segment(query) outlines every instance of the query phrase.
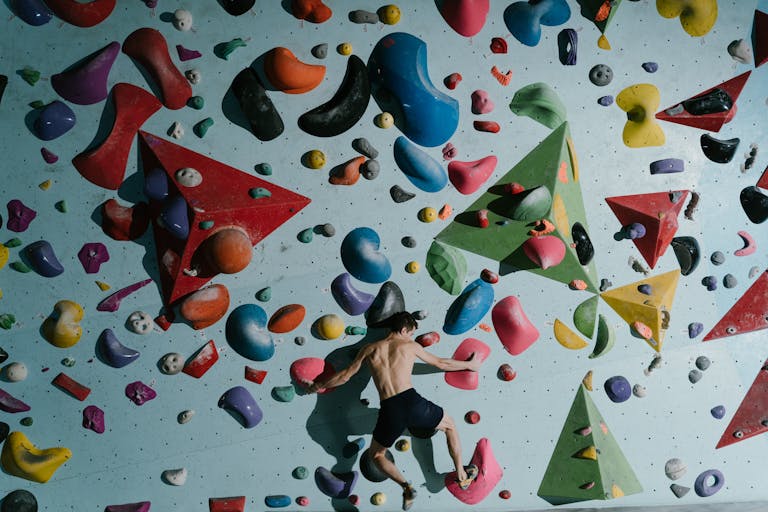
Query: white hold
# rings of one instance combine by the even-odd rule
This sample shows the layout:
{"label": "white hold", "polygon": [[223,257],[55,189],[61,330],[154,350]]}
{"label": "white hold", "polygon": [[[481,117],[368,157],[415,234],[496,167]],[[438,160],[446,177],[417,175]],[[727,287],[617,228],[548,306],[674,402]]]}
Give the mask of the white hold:
{"label": "white hold", "polygon": [[643,386],[639,384],[635,384],[633,387],[633,393],[636,397],[641,398],[645,397],[647,395],[646,388]]}
{"label": "white hold", "polygon": [[201,184],[203,180],[202,174],[194,168],[189,167],[185,167],[177,170],[175,174],[175,178],[178,183],[183,186],[188,187],[195,187]]}
{"label": "white hold", "polygon": [[186,468],[180,468],[176,469],[170,469],[163,471],[161,476],[164,481],[169,484],[175,486],[181,486],[185,484],[187,477],[187,472]]}
{"label": "white hold", "polygon": [[677,480],[683,476],[684,476],[687,471],[687,466],[681,459],[677,458],[672,458],[667,461],[665,465],[665,472],[666,476],[672,480]]}
{"label": "white hold", "polygon": [[187,410],[180,412],[177,417],[177,420],[179,424],[185,424],[192,420],[193,415],[194,417],[195,411],[193,410]]}
{"label": "white hold", "polygon": [[154,322],[152,318],[148,313],[141,311],[134,311],[128,318],[128,329],[137,334],[144,335],[148,334],[154,330]]}
{"label": "white hold", "polygon": [[194,85],[199,83],[202,79],[202,75],[200,71],[196,68],[185,71],[185,76],[190,83]]}
{"label": "white hold", "polygon": [[733,40],[726,49],[731,57],[738,62],[745,64],[751,64],[753,60],[752,51],[744,39]]}
{"label": "white hold", "polygon": [[193,21],[192,14],[188,11],[184,9],[177,9],[173,15],[174,17],[173,24],[176,29],[182,31],[189,31],[192,27]]}
{"label": "white hold", "polygon": [[4,370],[5,376],[8,381],[13,382],[19,382],[24,380],[28,377],[28,372],[27,368],[23,363],[19,362],[13,362],[6,366]]}
{"label": "white hold", "polygon": [[185,135],[185,131],[183,125],[178,122],[174,122],[168,132],[169,136],[175,139],[181,139]]}
{"label": "white hold", "polygon": [[167,353],[161,360],[160,366],[160,370],[163,374],[170,375],[175,375],[181,372],[183,368],[184,364],[183,356],[178,353]]}

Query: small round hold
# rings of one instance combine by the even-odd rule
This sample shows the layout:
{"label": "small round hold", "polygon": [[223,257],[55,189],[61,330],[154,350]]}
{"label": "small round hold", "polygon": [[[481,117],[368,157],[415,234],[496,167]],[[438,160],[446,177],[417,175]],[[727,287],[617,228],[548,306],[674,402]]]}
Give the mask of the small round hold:
{"label": "small round hold", "polygon": [[20,424],[23,426],[32,426],[34,422],[33,418],[28,416],[29,417],[25,417],[20,420]]}
{"label": "small round hold", "polygon": [[401,16],[401,12],[398,6],[393,4],[389,4],[381,7],[377,10],[377,14],[381,22],[388,25],[392,25],[397,24],[400,20]]}
{"label": "small round hold", "polygon": [[26,379],[28,375],[28,370],[24,363],[18,362],[14,362],[7,365],[4,369],[4,375],[6,379],[10,382],[18,382],[22,381]]}
{"label": "small round hold", "polygon": [[256,296],[255,294],[256,299],[262,302],[267,302],[271,299],[272,295],[272,291],[271,287],[268,286],[257,291]]}
{"label": "small round hold", "polygon": [[471,410],[466,413],[464,418],[467,423],[472,424],[477,424],[480,420],[480,415],[477,411]]}
{"label": "small round hold", "polygon": [[711,415],[716,419],[721,419],[725,416],[726,410],[724,406],[723,405],[719,405],[714,407],[710,410]]}
{"label": "small round hold", "polygon": [[351,55],[353,51],[353,49],[351,43],[345,42],[346,43],[342,43],[337,46],[337,51],[340,55],[347,56]]}
{"label": "small round hold", "polygon": [[428,312],[425,310],[419,310],[412,312],[412,316],[417,320],[423,320],[428,317]]}
{"label": "small round hold", "polygon": [[185,363],[183,356],[178,353],[168,353],[161,358],[159,366],[161,373],[168,375],[175,375],[181,372]]}
{"label": "small round hold", "polygon": [[375,117],[374,122],[378,128],[386,129],[391,128],[394,124],[394,117],[389,112],[384,112],[379,114]]}
{"label": "small round hold", "polygon": [[723,286],[728,289],[733,288],[738,285],[738,281],[736,277],[733,275],[729,273],[724,276],[723,281]]}
{"label": "small round hold", "polygon": [[644,70],[649,73],[655,73],[658,69],[659,65],[655,62],[646,62],[641,65]]}
{"label": "small round hold", "polygon": [[5,512],[38,512],[38,503],[35,497],[31,492],[22,489],[18,489],[7,494],[2,500],[0,507],[0,511]]}
{"label": "small round hold", "polygon": [[725,261],[725,254],[720,251],[716,251],[711,254],[710,261],[715,265],[720,265],[724,263]]}
{"label": "small round hold", "polygon": [[666,476],[672,480],[677,480],[683,476],[684,476],[687,471],[687,466],[681,459],[677,458],[673,458],[668,460],[665,464],[665,472]]}
{"label": "small round hold", "polygon": [[292,472],[293,477],[300,480],[306,479],[309,475],[309,473],[306,467],[302,466],[297,466]]}
{"label": "small round hold", "polygon": [[708,291],[713,291],[717,289],[717,278],[714,276],[707,276],[702,279],[701,283],[706,287]]}
{"label": "small round hold", "polygon": [[421,222],[428,223],[434,222],[437,219],[438,213],[436,209],[432,207],[426,207],[421,209],[418,213],[418,218]]}
{"label": "small round hold", "polygon": [[613,76],[613,72],[611,68],[607,65],[603,64],[598,64],[591,68],[589,72],[589,79],[594,85],[599,86],[605,86],[611,83]]}
{"label": "small round hold", "polygon": [[148,334],[154,330],[154,321],[148,313],[141,311],[135,311],[129,315],[127,327],[133,332],[137,334],[144,335]]}
{"label": "small round hold", "polygon": [[314,232],[312,228],[307,228],[303,230],[297,235],[297,238],[300,242],[305,243],[309,243],[313,240],[313,236]]}
{"label": "small round hold", "polygon": [[420,263],[416,261],[412,261],[407,264],[406,263],[405,269],[407,273],[413,274],[419,272],[420,268]]}
{"label": "small round hold", "polygon": [[332,237],[335,235],[336,231],[335,227],[330,223],[325,223],[320,226],[320,234],[321,234],[326,237]]}
{"label": "small round hold", "polygon": [[296,498],[296,504],[300,506],[305,507],[309,506],[310,502],[309,498],[306,496],[300,496]]}
{"label": "small round hold", "polygon": [[193,22],[192,15],[189,11],[182,9],[177,9],[173,14],[173,25],[177,30],[184,31],[189,31],[192,27]]}
{"label": "small round hold", "polygon": [[703,373],[697,369],[694,369],[689,372],[688,377],[689,381],[693,384],[697,383],[703,377]]}
{"label": "small round hold", "polygon": [[363,177],[368,180],[372,180],[379,176],[380,168],[380,163],[376,160],[372,159],[364,162],[360,168],[360,172]]}
{"label": "small round hold", "polygon": [[401,244],[405,247],[410,248],[414,248],[417,246],[417,242],[415,238],[411,236],[406,236],[401,239]]}
{"label": "small round hold", "polygon": [[606,380],[604,384],[604,388],[610,400],[616,403],[620,403],[629,399],[632,393],[628,380],[622,376],[615,376]]}
{"label": "small round hold", "polygon": [[306,166],[312,169],[320,169],[325,165],[326,161],[325,154],[321,151],[316,149],[310,151],[305,154],[305,158]]}
{"label": "small round hold", "polygon": [[515,379],[517,375],[516,371],[508,364],[504,362],[499,368],[497,374],[500,379],[507,382],[511,381]]}
{"label": "small round hold", "polygon": [[190,83],[194,85],[199,83],[202,79],[202,75],[199,69],[191,69],[184,72],[185,76]]}
{"label": "small round hold", "polygon": [[327,57],[328,47],[328,43],[322,43],[313,47],[311,50],[312,55],[316,58],[320,59],[324,59]]}
{"label": "small round hold", "polygon": [[247,234],[239,229],[235,228],[226,228],[218,231],[208,237],[205,241],[206,254],[208,262],[215,271],[225,274],[232,274],[240,272],[250,264],[253,252],[251,241]]}
{"label": "small round hold", "polygon": [[748,276],[751,279],[758,275],[761,271],[761,268],[757,266],[752,266],[749,271]]}
{"label": "small round hold", "polygon": [[397,451],[404,452],[409,450],[410,448],[410,442],[406,439],[401,439],[396,442],[395,447]]}
{"label": "small round hold", "polygon": [[688,334],[690,339],[694,339],[703,332],[704,327],[702,323],[698,322],[693,322],[688,325]]}
{"label": "small round hold", "polygon": [[300,346],[305,344],[306,340],[305,337],[301,336],[297,336],[294,340],[295,344]]}
{"label": "small round hold", "polygon": [[639,384],[635,384],[632,389],[633,395],[639,398],[644,398],[647,394],[647,392],[645,387]]}
{"label": "small round hold", "polygon": [[202,174],[194,168],[189,167],[185,167],[177,170],[175,174],[175,178],[177,182],[181,185],[185,187],[195,187],[201,184],[203,180]]}
{"label": "small round hold", "polygon": [[706,371],[710,366],[711,362],[708,357],[704,356],[700,356],[695,360],[695,364],[698,369],[702,371]]}
{"label": "small round hold", "polygon": [[194,417],[195,411],[193,410],[183,410],[185,411],[180,412],[177,417],[177,422],[180,424],[185,424],[192,420],[193,415]]}
{"label": "small round hold", "polygon": [[606,107],[612,105],[614,102],[614,97],[610,95],[600,97],[597,101],[599,105]]}
{"label": "small round hold", "polygon": [[629,239],[638,239],[643,238],[646,234],[646,229],[644,225],[639,223],[632,223],[625,227],[625,231]]}
{"label": "small round hold", "polygon": [[510,499],[512,495],[510,490],[505,489],[499,492],[499,497],[502,499],[506,500]]}

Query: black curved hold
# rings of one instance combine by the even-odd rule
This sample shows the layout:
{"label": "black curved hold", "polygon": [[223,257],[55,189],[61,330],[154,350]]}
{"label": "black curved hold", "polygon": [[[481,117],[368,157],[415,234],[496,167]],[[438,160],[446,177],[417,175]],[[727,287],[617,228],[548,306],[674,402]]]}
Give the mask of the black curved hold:
{"label": "black curved hold", "polygon": [[10,492],[4,497],[0,506],[0,511],[5,512],[38,512],[38,503],[34,495],[28,491],[21,489]]}
{"label": "black curved hold", "polygon": [[235,16],[239,16],[249,11],[255,4],[255,0],[219,0],[219,2],[228,14]]}
{"label": "black curved hold", "polygon": [[405,311],[405,300],[402,292],[398,285],[391,281],[383,283],[378,293],[374,299],[371,305],[365,313],[367,327],[382,327],[392,315]]}
{"label": "black curved hold", "polygon": [[719,140],[712,137],[708,134],[703,134],[700,139],[700,143],[705,156],[712,161],[718,163],[727,163],[731,161],[735,155],[737,149],[740,142],[740,138],[736,138],[725,140]]}
{"label": "black curved hold", "polygon": [[671,244],[681,269],[681,274],[684,276],[691,274],[697,267],[700,261],[701,255],[699,245],[695,238],[689,236],[673,237]]}
{"label": "black curved hold", "polygon": [[581,265],[588,265],[594,257],[594,249],[588,234],[582,224],[576,221],[572,227],[571,235],[574,242],[578,259]]}
{"label": "black curved hold", "polygon": [[298,124],[301,129],[309,134],[321,137],[332,137],[345,132],[351,128],[361,119],[367,108],[370,98],[370,86],[366,64],[358,57],[352,54],[348,60],[346,73],[338,90],[329,101],[303,114],[298,120]]}
{"label": "black curved hold", "polygon": [[693,115],[704,115],[729,111],[733,106],[733,100],[725,90],[717,88],[706,94],[683,101],[682,106],[687,112]]}
{"label": "black curved hold", "polygon": [[232,91],[238,102],[250,125],[250,129],[259,140],[264,141],[272,140],[280,135],[284,129],[283,121],[267,94],[256,73],[251,67],[242,70],[234,79],[231,87]]}
{"label": "black curved hold", "polygon": [[758,225],[768,219],[768,197],[754,185],[743,189],[740,194],[740,200],[742,207],[750,221]]}

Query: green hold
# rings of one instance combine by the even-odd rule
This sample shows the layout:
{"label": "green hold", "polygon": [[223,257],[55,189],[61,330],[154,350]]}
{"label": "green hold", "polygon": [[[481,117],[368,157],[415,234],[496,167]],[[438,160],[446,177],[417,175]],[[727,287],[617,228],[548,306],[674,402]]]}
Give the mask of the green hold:
{"label": "green hold", "polygon": [[214,53],[216,56],[225,60],[228,60],[229,55],[234,52],[238,48],[247,46],[246,42],[239,38],[235,38],[228,42],[217,43],[214,47]]}
{"label": "green hold", "polygon": [[309,475],[307,468],[303,466],[298,466],[293,470],[292,474],[294,478],[302,480],[307,478]]}
{"label": "green hold", "polygon": [[33,86],[39,81],[41,76],[40,72],[30,67],[26,67],[19,71],[20,77],[30,85]]}
{"label": "green hold", "polygon": [[309,228],[302,230],[297,236],[298,240],[303,243],[309,243],[312,241],[313,237],[313,228]]}
{"label": "green hold", "polygon": [[514,114],[527,116],[544,125],[551,129],[554,129],[561,125],[567,118],[566,108],[554,90],[548,85],[541,82],[537,82],[526,86],[518,90],[515,94],[509,106]]}
{"label": "green hold", "polygon": [[19,238],[15,237],[13,238],[8,240],[4,245],[8,248],[14,248],[19,246],[23,243],[22,242]]}
{"label": "green hold", "polygon": [[273,174],[273,171],[271,165],[267,163],[262,163],[255,166],[255,170],[258,174],[262,175],[269,176]]}
{"label": "green hold", "polygon": [[271,197],[271,192],[265,188],[261,187],[251,188],[249,191],[249,195],[254,199],[262,198],[267,197]]}
{"label": "green hold", "polygon": [[32,417],[25,417],[20,420],[20,424],[27,427],[32,425],[34,420],[33,419]]}
{"label": "green hold", "polygon": [[7,314],[0,314],[0,328],[6,330],[10,330],[15,323],[16,320],[14,314],[5,313]]}
{"label": "green hold", "polygon": [[439,287],[452,295],[457,295],[463,290],[467,269],[466,259],[460,251],[452,247],[433,241],[427,254],[425,266],[433,280],[437,283]]}
{"label": "green hold", "polygon": [[57,210],[62,213],[67,213],[68,209],[67,204],[65,200],[63,200],[56,202],[55,205],[54,205],[56,209]]}
{"label": "green hold", "polygon": [[208,230],[212,228],[215,224],[216,223],[212,220],[208,220],[204,221],[201,221],[199,224],[200,229],[204,230]]}
{"label": "green hold", "polygon": [[266,302],[270,300],[272,296],[272,291],[271,287],[265,287],[257,292],[256,295],[257,300],[261,301],[262,302]]}
{"label": "green hold", "polygon": [[24,263],[20,261],[15,261],[9,264],[9,266],[16,271],[22,273],[28,273],[32,270],[29,266]]}
{"label": "green hold", "polygon": [[364,335],[367,333],[367,329],[365,327],[355,326],[347,326],[345,329],[345,333],[348,335]]}
{"label": "green hold", "polygon": [[43,108],[46,104],[41,100],[36,100],[29,103],[29,106],[34,109],[39,109]]}
{"label": "green hold", "polygon": [[200,138],[204,137],[211,126],[213,126],[214,122],[212,118],[208,117],[194,125],[193,130],[196,135]]}
{"label": "green hold", "polygon": [[593,351],[588,357],[591,359],[599,357],[610,351],[614,347],[616,335],[613,329],[601,313],[599,317],[597,330],[597,334]]}
{"label": "green hold", "polygon": [[538,220],[546,217],[550,211],[552,206],[552,195],[548,188],[544,186],[537,186],[537,187],[527,190],[515,195],[516,203],[512,208],[510,212],[510,217],[518,221],[524,221],[528,222]]}
{"label": "green hold", "polygon": [[71,357],[66,357],[60,362],[66,367],[74,367],[76,363],[75,359]]}
{"label": "green hold", "polygon": [[287,386],[282,386],[274,387],[272,391],[272,395],[274,399],[280,402],[291,402],[295,398],[296,394],[295,389],[292,384]]}
{"label": "green hold", "polygon": [[577,330],[586,337],[591,338],[594,333],[594,330],[597,317],[598,296],[596,295],[580,303],[573,312],[573,322]]}
{"label": "green hold", "polygon": [[187,102],[187,105],[192,108],[197,110],[201,110],[204,106],[205,102],[203,97],[199,96],[191,96]]}

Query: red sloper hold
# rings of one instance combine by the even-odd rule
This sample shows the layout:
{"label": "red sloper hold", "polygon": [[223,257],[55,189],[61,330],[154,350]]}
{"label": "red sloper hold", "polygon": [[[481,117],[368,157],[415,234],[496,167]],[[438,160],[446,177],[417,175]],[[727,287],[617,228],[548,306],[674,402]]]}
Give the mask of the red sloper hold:
{"label": "red sloper hold", "polygon": [[470,162],[451,161],[448,165],[448,175],[450,181],[461,194],[470,195],[479,189],[495,170],[497,163],[497,157],[491,155],[481,159]]}
{"label": "red sloper hold", "polygon": [[[658,112],[655,117],[660,120],[668,121],[709,131],[718,132],[724,124],[730,121],[736,113],[736,102],[746,82],[750,75],[751,71],[746,72],[716,86],[708,89],[693,97],[697,97],[705,95],[717,88],[721,89],[728,93],[733,102],[733,107],[728,111],[709,114],[695,115],[689,113],[683,109],[680,103]],[[679,114],[671,115],[666,112],[671,109],[676,109],[683,110]]]}
{"label": "red sloper hold", "polygon": [[291,11],[295,18],[306,20],[312,23],[320,24],[331,18],[332,14],[332,10],[320,0],[291,0]]}
{"label": "red sloper hold", "polygon": [[490,443],[487,438],[481,438],[477,444],[472,458],[470,462],[478,467],[479,471],[477,477],[467,490],[461,490],[456,481],[457,476],[456,471],[452,471],[445,476],[445,485],[449,492],[462,502],[471,505],[477,504],[486,498],[501,479],[503,475],[503,470],[497,461],[491,449]]}
{"label": "red sloper hold", "polygon": [[702,340],[706,341],[727,337],[768,328],[768,270],[766,270],[760,276]]}
{"label": "red sloper hold", "polygon": [[519,355],[531,346],[541,336],[538,330],[527,317],[518,298],[514,296],[508,296],[497,303],[492,310],[492,321],[497,334],[506,351],[513,355]]}
{"label": "red sloper hold", "polygon": [[754,20],[752,34],[752,45],[756,68],[768,62],[768,14],[762,11],[756,10],[754,16]]}
{"label": "red sloper hold", "polygon": [[182,370],[182,372],[195,378],[201,378],[219,359],[218,351],[213,340],[209,340],[190,360],[188,360]]}
{"label": "red sloper hold", "polygon": [[114,199],[110,199],[101,204],[102,221],[101,225],[103,232],[115,240],[125,241],[130,240],[134,240],[142,236],[148,227],[150,219],[149,208],[148,203],[140,202],[130,207],[122,206]]}
{"label": "red sloper hold", "polygon": [[715,448],[724,447],[768,431],[768,425],[764,423],[766,418],[766,412],[768,408],[768,359],[763,364],[753,383]]}
{"label": "red sloper hold", "polygon": [[245,508],[245,496],[239,496],[236,497],[209,498],[209,512],[244,512]]}
{"label": "red sloper hold", "polygon": [[[665,252],[674,237],[678,227],[677,217],[688,195],[688,190],[682,190],[669,193],[664,192],[610,197],[605,200],[623,227],[633,223],[641,223],[646,229],[645,237],[632,239],[635,245],[649,266],[653,269],[658,260]],[[676,196],[676,201],[672,202],[672,196]]]}
{"label": "red sloper hold", "polygon": [[101,187],[113,190],[117,190],[122,183],[133,138],[145,121],[161,108],[159,101],[151,94],[139,87],[126,83],[118,83],[111,90],[115,111],[115,118],[111,131],[105,140],[95,148],[82,152],[71,160],[75,168],[89,181]]}
{"label": "red sloper hold", "polygon": [[[458,347],[451,358],[462,361],[467,360],[474,352],[476,360],[483,361],[487,358],[490,352],[490,347],[480,340],[473,338],[466,338]],[[478,372],[466,370],[461,371],[447,372],[444,375],[446,383],[459,389],[470,390],[474,390],[478,388],[479,380]]]}
{"label": "red sloper hold", "polygon": [[77,382],[73,379],[63,373],[60,373],[53,379],[52,384],[53,384],[77,399],[82,402],[87,398],[91,391],[91,389]]}
{"label": "red sloper hold", "polygon": [[86,28],[94,26],[102,22],[109,16],[116,6],[116,0],[93,0],[87,3],[82,3],[76,0],[45,0],[45,3],[57,17],[73,25]]}
{"label": "red sloper hold", "polygon": [[[170,234],[159,224],[157,215],[153,215],[154,236],[165,305],[170,305],[182,297],[199,289],[217,274],[206,265],[201,244],[220,230],[230,227],[242,229],[248,236],[251,244],[255,245],[310,203],[310,199],[255,177],[215,160],[142,131],[139,138],[140,153],[144,169],[162,168],[168,176],[169,189],[183,197],[189,207],[189,234],[186,240],[181,240]],[[186,187],[178,184],[175,177],[176,171],[185,167],[195,168],[203,177],[202,185],[195,187]],[[214,228],[207,230],[199,226],[206,221],[213,221]],[[265,189],[270,194],[249,194],[256,189]],[[201,266],[198,273],[183,271]]]}
{"label": "red sloper hold", "polygon": [[[296,359],[291,365],[289,371],[292,380],[304,387],[304,381],[314,381],[319,380],[324,381],[333,376],[336,372],[332,365],[323,359],[312,357]],[[336,388],[318,390],[318,394],[324,394],[332,391]]]}
{"label": "red sloper hold", "polygon": [[166,41],[163,35],[157,30],[150,28],[140,28],[130,34],[123,43],[122,52],[135,60],[145,68],[160,88],[163,104],[168,108],[174,110],[183,108],[192,95],[191,85],[184,76],[176,67],[171,60]]}
{"label": "red sloper hold", "polygon": [[440,5],[439,11],[445,20],[452,29],[464,37],[472,37],[481,31],[485,23],[490,6],[490,0],[444,0]]}

